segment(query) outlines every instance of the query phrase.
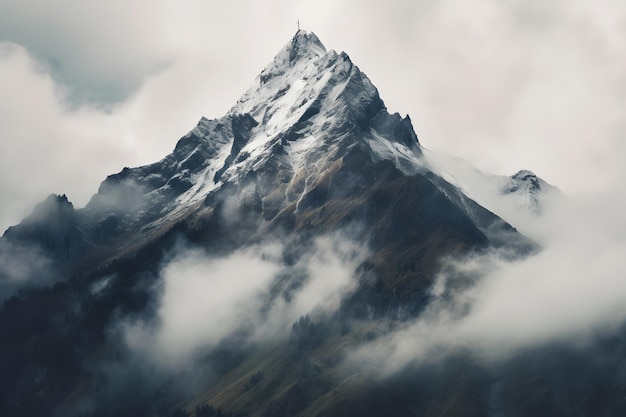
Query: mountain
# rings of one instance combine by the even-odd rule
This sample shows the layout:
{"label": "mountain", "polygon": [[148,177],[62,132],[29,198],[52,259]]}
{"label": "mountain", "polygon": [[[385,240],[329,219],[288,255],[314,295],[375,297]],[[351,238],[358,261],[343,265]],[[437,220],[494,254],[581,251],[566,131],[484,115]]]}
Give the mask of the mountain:
{"label": "mountain", "polygon": [[425,162],[429,168],[447,181],[454,185],[466,195],[513,225],[524,233],[532,233],[532,227],[527,227],[535,223],[543,214],[550,214],[558,210],[562,204],[566,204],[566,196],[556,187],[548,183],[529,170],[521,170],[510,176],[488,174],[477,169],[468,161],[458,158],[424,149]]}
{"label": "mountain", "polygon": [[[509,226],[483,208],[473,204],[458,188],[445,181],[424,163],[422,151],[409,118],[389,114],[375,87],[344,53],[328,52],[314,34],[299,31],[260,74],[251,87],[223,118],[211,120],[203,118],[196,127],[179,141],[173,152],[157,163],[137,168],[126,168],[106,179],[84,209],[67,213],[75,218],[64,232],[75,249],[64,258],[75,261],[93,248],[100,248],[120,238],[136,241],[138,245],[188,216],[199,222],[208,215],[198,207],[211,207],[231,193],[242,195],[242,184],[254,184],[255,189],[250,198],[258,200],[257,215],[271,225],[294,223],[290,227],[302,228],[313,221],[326,223],[327,228],[353,215],[345,212],[355,197],[384,191],[371,186],[371,172],[381,176],[376,182],[388,189],[387,181],[393,178],[396,195],[416,193],[415,187],[425,188],[421,193],[448,207],[442,212],[459,224],[450,225],[434,216],[432,221],[453,235],[463,228],[468,232],[459,237],[486,246],[499,240],[499,233],[517,235]],[[29,233],[35,226],[23,224],[9,229],[6,238]],[[321,218],[318,211],[341,206],[342,217],[327,215]],[[416,200],[410,210],[433,209],[432,205]],[[56,212],[50,212],[46,225],[62,221]],[[365,174],[365,166],[374,170]],[[406,221],[425,221],[418,218]]]}
{"label": "mountain", "polygon": [[65,195],[51,195],[36,207],[33,212],[28,216],[17,226],[8,228],[4,235],[7,240],[38,244],[45,252],[49,253],[52,257],[61,261],[68,261],[77,257],[83,252],[82,247],[85,243],[85,239],[78,226],[74,208]]}
{"label": "mountain", "polygon": [[502,186],[500,191],[503,195],[510,196],[515,196],[518,201],[519,206],[525,208],[534,213],[541,213],[544,209],[544,202],[548,195],[559,195],[560,193],[556,188],[537,176],[533,172],[526,170],[521,170],[511,176],[507,183]]}
{"label": "mountain", "polygon": [[[0,338],[5,342],[0,353],[0,415],[244,415],[267,416],[316,415],[486,415],[489,398],[496,396],[516,410],[534,393],[518,389],[507,370],[487,370],[461,354],[437,369],[412,367],[381,381],[346,363],[349,353],[423,315],[436,296],[433,288],[449,260],[487,254],[516,260],[541,249],[492,210],[463,180],[471,177],[455,174],[420,144],[409,117],[389,113],[373,84],[345,53],[328,52],[315,34],[299,30],[224,117],[202,120],[177,143],[172,153],[154,164],[125,169],[106,178],[85,208],[75,209],[65,196],[50,196],[32,214],[3,234],[3,244],[38,247],[62,279],[55,285],[37,289],[37,276],[30,281],[35,288],[22,291],[6,301],[0,316]],[[515,196],[520,211],[540,212],[544,191],[552,188],[531,173],[522,171],[496,186],[499,197]],[[460,271],[453,285],[466,289],[476,280],[472,273]],[[488,178],[477,175],[477,183],[492,184]],[[532,403],[542,410],[552,410],[546,404]]]}

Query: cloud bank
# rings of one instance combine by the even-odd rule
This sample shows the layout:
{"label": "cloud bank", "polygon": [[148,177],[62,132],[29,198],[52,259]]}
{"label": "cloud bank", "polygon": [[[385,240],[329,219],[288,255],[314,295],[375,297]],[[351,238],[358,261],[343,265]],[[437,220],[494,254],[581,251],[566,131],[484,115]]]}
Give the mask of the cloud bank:
{"label": "cloud bank", "polygon": [[492,253],[463,260],[451,260],[439,275],[433,288],[433,300],[421,316],[401,325],[372,342],[364,345],[351,359],[359,363],[373,365],[376,371],[386,375],[402,369],[410,363],[429,363],[459,352],[470,352],[474,357],[488,362],[505,360],[526,349],[540,348],[553,343],[565,343],[570,346],[583,346],[599,335],[607,335],[618,330],[626,319],[626,265],[622,257],[626,250],[626,223],[620,213],[625,201],[624,195],[604,195],[604,200],[568,200],[569,207],[559,206],[557,211],[548,210],[543,216],[534,218],[535,225],[526,229],[535,231],[544,244],[542,252],[523,260],[509,262]]}
{"label": "cloud bank", "polygon": [[314,240],[309,250],[294,265],[287,265],[283,260],[283,245],[271,242],[239,250],[225,257],[214,257],[202,250],[184,247],[179,248],[176,254],[161,270],[162,286],[159,290],[159,304],[156,321],[137,321],[123,324],[126,343],[133,351],[143,353],[155,363],[166,368],[177,369],[190,364],[192,360],[230,340],[235,340],[240,347],[280,342],[287,339],[293,323],[304,315],[318,316],[334,313],[339,308],[341,299],[354,289],[354,273],[367,251],[361,246],[336,234]]}

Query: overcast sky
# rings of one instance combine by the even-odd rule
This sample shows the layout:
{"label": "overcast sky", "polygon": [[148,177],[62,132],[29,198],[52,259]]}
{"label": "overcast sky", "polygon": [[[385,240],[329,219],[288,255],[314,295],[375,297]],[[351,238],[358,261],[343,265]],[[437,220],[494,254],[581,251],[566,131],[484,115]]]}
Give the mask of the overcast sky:
{"label": "overcast sky", "polygon": [[50,2],[0,0],[0,229],[17,222],[49,193],[66,193],[75,206],[82,207],[107,175],[126,167],[157,161],[173,149],[177,140],[194,126],[201,116],[213,118],[222,116],[295,32],[298,18],[303,28],[316,33],[328,49],[345,50],[376,86],[390,111],[410,115],[423,147],[467,158],[484,171],[509,175],[522,168],[530,169],[571,195],[599,195],[622,190],[626,147],[626,4],[621,0],[580,1],[572,0],[444,0],[438,1],[404,0],[332,0],[210,1],[202,0],[164,1],[114,0],[99,3],[70,0]]}

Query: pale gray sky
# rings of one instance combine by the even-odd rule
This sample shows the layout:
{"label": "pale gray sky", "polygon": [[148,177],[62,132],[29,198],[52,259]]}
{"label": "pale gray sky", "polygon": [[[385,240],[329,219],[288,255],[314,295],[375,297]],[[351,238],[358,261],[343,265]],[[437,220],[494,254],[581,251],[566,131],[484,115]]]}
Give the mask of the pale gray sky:
{"label": "pale gray sky", "polygon": [[76,0],[49,2],[0,0],[0,229],[17,222],[50,192],[65,193],[78,206],[84,205],[106,176],[123,168],[156,161],[172,150],[177,140],[195,125],[201,116],[220,117],[229,109],[262,69],[295,32],[298,18],[303,28],[316,33],[328,49],[345,50],[378,88],[390,111],[410,115],[423,146],[465,158],[487,172],[511,174],[521,168],[530,169],[571,195],[623,194],[626,119],[626,3],[620,0],[583,1],[569,0],[477,0],[407,1],[337,0],[206,1],[202,0],[164,1],[114,0],[97,4]]}

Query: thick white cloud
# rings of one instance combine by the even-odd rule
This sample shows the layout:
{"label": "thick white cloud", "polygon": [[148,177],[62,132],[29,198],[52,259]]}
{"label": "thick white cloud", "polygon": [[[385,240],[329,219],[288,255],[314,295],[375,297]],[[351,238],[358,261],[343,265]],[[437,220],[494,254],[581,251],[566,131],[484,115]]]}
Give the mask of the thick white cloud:
{"label": "thick white cloud", "polygon": [[571,345],[584,345],[598,335],[606,334],[620,328],[626,319],[626,265],[622,257],[626,251],[626,221],[622,214],[626,208],[626,190],[616,194],[597,195],[592,199],[569,199],[567,207],[560,205],[556,211],[547,210],[543,217],[534,219],[536,224],[525,227],[532,237],[542,241],[544,247],[538,254],[516,262],[504,261],[494,253],[465,260],[450,260],[450,266],[442,270],[433,289],[435,299],[417,319],[403,324],[371,343],[364,345],[351,358],[359,363],[372,365],[375,371],[383,374],[392,373],[413,362],[429,362],[460,351],[471,352],[475,357],[490,361],[507,359],[524,349],[540,347],[553,342],[565,342]]}
{"label": "thick white cloud", "polygon": [[12,44],[2,43],[0,47],[0,151],[1,164],[0,187],[1,202],[0,209],[0,225],[7,226],[25,216],[35,203],[52,192],[62,193],[66,190],[85,196],[97,186],[96,178],[102,178],[110,167],[110,160],[123,160],[128,145],[123,143],[113,144],[107,140],[116,130],[107,119],[107,115],[93,108],[85,107],[71,111],[62,104],[65,90],[57,85],[43,69],[22,47]]}
{"label": "thick white cloud", "polygon": [[119,99],[127,95],[127,90],[137,86],[145,75],[166,63],[173,53],[165,42],[162,19],[164,15],[162,1],[150,5],[135,1],[128,2],[112,1],[103,6],[72,0],[63,0],[55,3],[21,2],[3,2],[0,20],[0,38],[21,44],[46,61],[49,68],[59,80],[81,90],[77,93],[88,99]]}
{"label": "thick white cloud", "polygon": [[166,367],[175,368],[186,365],[199,354],[217,346],[235,334],[239,336],[238,343],[251,344],[273,343],[286,340],[293,323],[304,315],[318,316],[333,313],[340,307],[340,299],[355,288],[354,271],[364,258],[367,250],[338,233],[317,239],[306,254],[293,266],[284,265],[281,255],[284,246],[270,242],[240,250],[226,256],[216,257],[198,249],[191,249],[181,246],[174,257],[162,267],[161,274],[163,287],[158,291],[159,305],[156,323],[140,321],[122,324],[126,343],[133,350]]}

